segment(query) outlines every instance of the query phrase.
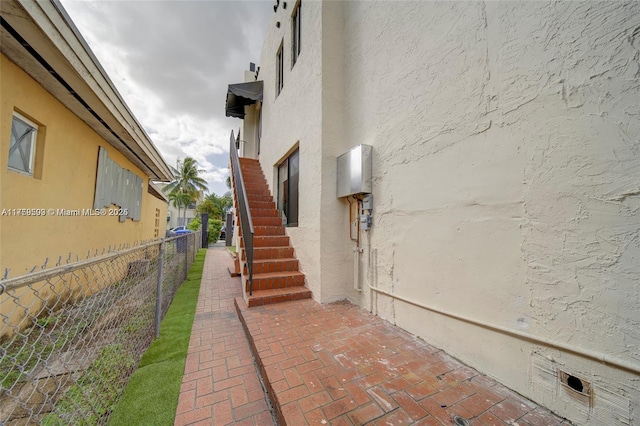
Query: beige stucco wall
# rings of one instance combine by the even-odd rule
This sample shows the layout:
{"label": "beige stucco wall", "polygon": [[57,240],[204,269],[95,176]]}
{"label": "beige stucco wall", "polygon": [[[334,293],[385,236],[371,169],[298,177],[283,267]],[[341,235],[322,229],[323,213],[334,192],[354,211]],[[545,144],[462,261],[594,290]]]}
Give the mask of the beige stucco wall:
{"label": "beige stucco wall", "polygon": [[[19,276],[29,271],[34,265],[42,265],[48,257],[48,266],[54,266],[61,255],[65,262],[70,253],[81,258],[86,257],[88,251],[123,245],[154,239],[156,208],[160,210],[160,217],[166,220],[167,205],[147,192],[148,179],[142,172],[11,61],[2,55],[1,61],[0,98],[0,124],[2,128],[0,158],[0,209],[36,208],[47,209],[92,209],[95,191],[98,150],[101,145],[108,150],[108,155],[122,167],[132,171],[144,180],[144,188],[142,198],[142,220],[135,222],[128,218],[123,224],[117,216],[108,217],[64,217],[48,214],[44,217],[0,216],[0,264],[4,273],[5,268],[10,268],[9,277]],[[7,167],[12,115],[15,109],[40,124],[45,130],[44,149],[35,154],[42,157],[42,174],[40,179],[9,171]],[[164,232],[164,224],[161,220],[161,237]]]}
{"label": "beige stucco wall", "polygon": [[[321,171],[322,154],[321,123],[322,114],[321,95],[321,73],[319,68],[321,51],[321,37],[309,37],[305,39],[298,62],[291,69],[291,38],[290,15],[294,8],[280,9],[273,16],[262,53],[259,77],[264,83],[262,114],[263,119],[260,161],[275,201],[277,181],[277,166],[299,142],[300,181],[299,208],[299,226],[287,228],[302,270],[306,274],[307,284],[318,301],[322,296],[320,262],[321,250],[320,216],[321,182],[318,178]],[[305,3],[304,24],[310,34],[321,34],[320,2]],[[284,38],[284,87],[276,98],[275,75],[276,52]],[[276,21],[282,22],[280,28],[276,28]]]}
{"label": "beige stucco wall", "polygon": [[[288,11],[278,10],[264,46],[260,76],[266,81],[261,161],[272,186],[271,170],[294,143],[300,140],[300,227],[288,229],[315,299],[325,302],[342,298],[349,299],[442,348],[521,393],[582,424],[616,424],[612,412],[618,409],[618,418],[636,422],[640,388],[636,369],[640,368],[640,231],[640,176],[638,100],[640,96],[640,3],[510,2],[471,3],[395,2],[305,2],[303,13],[303,50],[293,71],[286,66],[283,92],[274,100],[275,53],[284,33],[285,53],[290,49]],[[373,229],[363,234],[363,292],[353,290],[353,245],[348,238],[348,203],[335,198],[335,158],[357,144],[373,145]],[[367,290],[367,284],[453,314],[571,347],[577,351],[606,355],[633,367],[629,370],[605,366],[591,359],[443,316]],[[594,407],[585,407],[542,370],[563,369],[594,384]]]}

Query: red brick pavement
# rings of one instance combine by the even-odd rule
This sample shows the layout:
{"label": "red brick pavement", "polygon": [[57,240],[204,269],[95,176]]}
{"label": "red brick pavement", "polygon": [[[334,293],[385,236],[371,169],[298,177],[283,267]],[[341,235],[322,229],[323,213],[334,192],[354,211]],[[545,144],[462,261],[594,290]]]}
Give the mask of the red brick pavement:
{"label": "red brick pavement", "polygon": [[240,278],[230,278],[227,268],[233,268],[233,262],[226,249],[222,247],[208,248],[205,261],[199,296],[176,414],[175,425],[225,425],[229,424],[262,426],[274,424],[263,389],[260,383],[251,351],[234,307],[234,298],[242,295]]}
{"label": "red brick pavement", "polygon": [[318,424],[345,425],[452,425],[454,416],[462,416],[473,426],[492,425],[546,426],[571,424],[546,410],[406,332],[351,304],[344,302],[322,305],[312,300],[291,301],[275,305],[247,308],[242,298],[236,298],[236,305],[246,328],[267,388],[272,396],[277,417],[280,423],[289,425]]}
{"label": "red brick pavement", "polygon": [[[258,367],[274,402],[274,409],[281,425],[295,426],[308,424],[335,425],[452,425],[454,414],[468,419],[472,426],[499,425],[540,426],[569,425],[569,423],[406,332],[346,302],[323,305],[309,299],[248,308],[241,297],[240,279],[229,277],[227,268],[233,268],[233,263],[225,248],[208,249],[176,417],[174,425],[274,425],[254,364],[251,350],[255,351]],[[246,338],[234,307],[234,301],[250,336]]]}

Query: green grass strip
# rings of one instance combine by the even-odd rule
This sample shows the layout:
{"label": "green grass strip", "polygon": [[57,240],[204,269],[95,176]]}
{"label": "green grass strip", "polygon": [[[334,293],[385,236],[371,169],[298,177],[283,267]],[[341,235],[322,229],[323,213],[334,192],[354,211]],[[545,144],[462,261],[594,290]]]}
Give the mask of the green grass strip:
{"label": "green grass strip", "polygon": [[113,426],[124,425],[130,426],[141,425],[173,425],[182,381],[191,332],[195,314],[206,251],[206,249],[200,249],[185,281],[178,290],[170,307],[161,324],[160,337],[153,342],[143,356],[137,369],[132,376],[122,396],[110,417],[108,424]]}

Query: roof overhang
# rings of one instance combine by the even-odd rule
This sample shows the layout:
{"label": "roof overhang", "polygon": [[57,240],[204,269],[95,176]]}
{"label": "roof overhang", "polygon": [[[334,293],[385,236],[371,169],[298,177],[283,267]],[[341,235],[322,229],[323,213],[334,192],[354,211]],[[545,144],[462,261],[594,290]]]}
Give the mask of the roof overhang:
{"label": "roof overhang", "polygon": [[168,197],[164,193],[161,187],[161,186],[154,182],[150,181],[149,180],[148,189],[148,193],[152,195],[160,200],[165,202],[168,203],[169,201]]}
{"label": "roof overhang", "polygon": [[245,106],[252,105],[259,101],[261,102],[263,98],[263,81],[255,81],[251,82],[248,82],[229,85],[226,100],[226,105],[225,112],[227,117],[234,117],[243,119],[245,115]]}
{"label": "roof overhang", "polygon": [[19,0],[0,0],[1,21],[0,36],[0,48],[3,54],[20,67],[129,160],[143,171],[149,178],[162,181],[170,181],[173,175],[170,168],[140,124],[126,105],[117,90],[58,0],[39,1]]}

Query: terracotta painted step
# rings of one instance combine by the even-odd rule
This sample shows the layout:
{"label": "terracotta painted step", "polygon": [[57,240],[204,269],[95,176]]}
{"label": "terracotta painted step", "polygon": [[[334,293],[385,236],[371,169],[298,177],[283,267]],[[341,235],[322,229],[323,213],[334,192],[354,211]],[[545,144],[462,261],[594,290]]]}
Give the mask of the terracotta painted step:
{"label": "terracotta painted step", "polygon": [[243,167],[242,170],[243,175],[243,179],[246,181],[253,178],[264,179],[264,175],[262,171],[262,170],[256,168],[250,167]]}
{"label": "terracotta painted step", "polygon": [[[254,218],[254,238],[260,236],[279,236],[286,235],[285,228],[281,224],[276,226],[277,225],[267,225],[263,226],[259,225],[255,225],[255,219],[262,219],[260,218]],[[243,235],[242,228],[241,226],[238,230],[238,235],[241,236]]]}
{"label": "terracotta painted step", "polygon": [[256,226],[254,222],[254,236],[266,236],[281,235],[285,235],[285,230],[282,225],[276,226]]}
{"label": "terracotta painted step", "polygon": [[[251,200],[272,201],[273,201],[268,190],[260,191],[254,191],[248,190],[246,193],[247,198],[251,203]],[[270,199],[265,200],[266,195],[270,197]]]}
{"label": "terracotta painted step", "polygon": [[243,164],[248,163],[252,163],[259,164],[259,160],[254,158],[244,157],[239,157],[240,163]]}
{"label": "terracotta painted step", "polygon": [[[250,206],[253,201],[267,201],[265,202],[273,201],[273,198],[268,194],[259,194],[255,193],[257,194],[247,194],[246,193]],[[234,193],[234,200],[236,200],[238,195]]]}
{"label": "terracotta painted step", "polygon": [[[247,194],[247,198],[250,204],[255,201],[261,201],[265,202],[273,201],[273,198],[269,195],[261,194],[263,195],[255,194]],[[234,196],[235,198],[235,193]]]}
{"label": "terracotta painted step", "polygon": [[[305,280],[305,275],[298,271],[284,271],[280,272],[276,272],[253,274],[253,291],[268,290],[282,288],[286,288],[298,286],[304,286]],[[249,283],[247,279],[246,286],[246,291],[249,291]]]}
{"label": "terracotta painted step", "polygon": [[245,178],[243,174],[244,184],[245,182],[245,188],[256,187],[261,189],[267,186],[267,182],[265,178],[261,176],[253,175],[255,176],[249,175]]}
{"label": "terracotta painted step", "polygon": [[276,209],[264,209],[254,208],[250,206],[250,210],[252,218],[255,217],[278,217],[279,213]]}
{"label": "terracotta painted step", "polygon": [[[269,259],[277,259],[292,258],[294,255],[294,249],[291,247],[254,247],[254,261],[258,260]],[[241,259],[246,262],[246,254],[244,250],[241,250]]]}
{"label": "terracotta painted step", "polygon": [[270,194],[269,188],[266,184],[262,185],[257,185],[245,184],[246,192],[247,196],[254,195],[260,195],[258,196]]}
{"label": "terracotta painted step", "polygon": [[248,195],[247,198],[248,200],[250,205],[254,202],[258,201],[259,202],[266,202],[273,201],[273,198],[269,195],[261,195],[251,194],[253,195]]}
{"label": "terracotta painted step", "polygon": [[248,297],[248,307],[260,306],[296,300],[312,298],[312,292],[305,287],[291,287],[291,288],[257,291]]}
{"label": "terracotta painted step", "polygon": [[[289,237],[285,235],[269,235],[264,237],[257,235],[253,235],[253,246],[254,250],[258,247],[289,247]],[[240,247],[244,247],[244,238],[240,238]]]}
{"label": "terracotta painted step", "polygon": [[265,179],[263,178],[248,178],[250,179],[245,179],[245,187],[248,191],[251,190],[256,189],[262,191],[268,191],[268,185]]}
{"label": "terracotta painted step", "polygon": [[279,217],[254,217],[253,220],[254,229],[259,226],[282,226],[282,219]]}
{"label": "terracotta painted step", "polygon": [[249,200],[249,204],[251,208],[260,209],[274,209],[276,208],[275,204],[272,199],[267,201],[259,200]]}
{"label": "terracotta painted step", "polygon": [[[297,259],[293,258],[287,258],[283,259],[270,259],[254,260],[253,267],[253,274],[258,274],[274,272],[294,271],[298,271],[299,264]],[[246,263],[245,265],[243,274],[246,275],[248,274]]]}

